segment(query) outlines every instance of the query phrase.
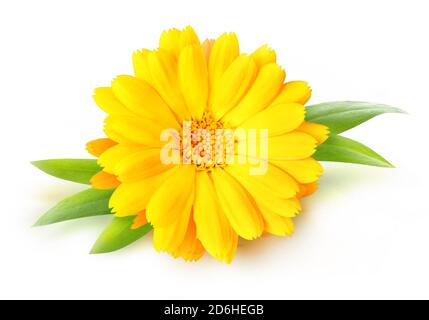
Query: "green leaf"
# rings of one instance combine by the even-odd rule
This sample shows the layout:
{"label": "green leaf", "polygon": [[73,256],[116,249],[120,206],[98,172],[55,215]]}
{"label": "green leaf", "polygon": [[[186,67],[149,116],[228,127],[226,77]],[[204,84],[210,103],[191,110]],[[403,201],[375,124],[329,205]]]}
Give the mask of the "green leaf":
{"label": "green leaf", "polygon": [[101,170],[101,167],[97,164],[97,160],[93,159],[51,159],[49,160],[41,160],[32,162],[32,164],[38,168],[46,173],[56,177],[62,179],[79,183],[90,184],[90,179],[97,173]]}
{"label": "green leaf", "polygon": [[317,160],[322,161],[341,162],[367,165],[381,167],[395,167],[374,151],[359,142],[341,136],[333,135],[324,143],[318,147],[317,152],[312,156]]}
{"label": "green leaf", "polygon": [[120,249],[127,246],[132,243],[139,239],[149,232],[152,228],[151,224],[147,224],[137,229],[131,229],[135,216],[122,217],[124,218],[115,217],[109,225],[104,230],[99,237],[91,250],[91,254],[96,254],[112,252]]}
{"label": "green leaf", "polygon": [[382,104],[352,101],[338,101],[336,102],[329,102],[306,107],[306,121],[322,124],[329,127],[331,134],[338,134],[353,128],[371,119],[376,116],[386,113],[406,113],[398,108]]}
{"label": "green leaf", "polygon": [[39,226],[51,224],[63,221],[86,217],[101,215],[111,214],[111,211],[108,206],[109,200],[114,190],[105,190],[87,189],[63,200],[43,215],[35,224],[35,226]]}

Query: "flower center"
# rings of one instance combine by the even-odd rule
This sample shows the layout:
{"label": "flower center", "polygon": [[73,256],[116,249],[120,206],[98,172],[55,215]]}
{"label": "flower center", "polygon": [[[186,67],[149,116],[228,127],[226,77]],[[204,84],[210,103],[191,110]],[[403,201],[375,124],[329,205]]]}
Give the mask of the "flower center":
{"label": "flower center", "polygon": [[225,167],[227,162],[227,157],[233,155],[234,149],[234,139],[231,129],[225,129],[223,123],[214,119],[212,115],[205,113],[202,118],[203,119],[184,122],[184,134],[182,137],[182,141],[181,146],[185,163],[193,163],[200,170],[205,170],[209,171],[217,167]]}

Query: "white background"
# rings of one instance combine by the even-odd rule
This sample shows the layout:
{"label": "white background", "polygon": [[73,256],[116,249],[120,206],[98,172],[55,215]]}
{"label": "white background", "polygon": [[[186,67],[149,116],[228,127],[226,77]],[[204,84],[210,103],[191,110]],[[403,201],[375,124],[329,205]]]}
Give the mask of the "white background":
{"label": "white background", "polygon": [[[427,1],[249,1],[44,1],[18,1],[1,1],[0,8],[0,131],[1,135],[0,234],[0,298],[242,298],[298,299],[303,298],[429,298],[429,212],[428,187],[429,169],[428,152],[429,108],[427,94],[429,67],[427,32],[429,26]],[[230,265],[221,264],[206,255],[199,263],[186,263],[155,252],[150,236],[122,251],[107,255],[89,255],[88,251],[110,217],[98,217],[40,228],[30,228],[38,216],[64,197],[84,188],[43,174],[28,164],[32,160],[63,157],[87,157],[84,147],[85,141],[101,136],[103,115],[91,100],[94,87],[107,85],[115,75],[131,73],[131,52],[142,47],[156,48],[160,31],[172,27],[192,25],[202,38],[215,37],[224,31],[237,31],[244,53],[266,42],[277,50],[279,63],[286,69],[288,80],[307,80],[313,88],[311,103],[348,99],[381,102],[401,107],[411,115],[385,115],[345,134],[372,147],[396,165],[397,169],[383,169],[341,164],[327,165],[319,193],[305,201],[303,214],[296,221],[296,234],[291,238],[265,237],[257,241],[241,243],[235,261]]]}

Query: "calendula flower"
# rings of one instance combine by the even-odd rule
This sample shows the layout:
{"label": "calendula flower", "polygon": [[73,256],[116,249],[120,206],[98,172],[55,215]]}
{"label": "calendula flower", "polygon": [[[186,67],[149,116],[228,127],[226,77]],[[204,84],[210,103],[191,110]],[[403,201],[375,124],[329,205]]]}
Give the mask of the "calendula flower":
{"label": "calendula flower", "polygon": [[[198,260],[206,251],[212,256],[229,263],[235,255],[239,238],[255,240],[265,232],[279,236],[291,235],[294,230],[293,218],[301,211],[300,199],[313,193],[317,188],[317,181],[322,173],[322,166],[312,158],[317,146],[327,140],[328,130],[326,126],[305,121],[305,103],[310,99],[311,91],[307,83],[300,81],[285,82],[285,72],[276,62],[276,53],[266,45],[249,54],[241,53],[235,33],[225,33],[215,40],[205,40],[202,44],[192,27],[182,30],[173,29],[162,33],[158,50],[143,50],[133,53],[134,76],[119,76],[112,81],[111,87],[96,88],[94,97],[98,106],[108,114],[104,127],[107,137],[89,142],[87,146],[90,153],[96,156],[103,170],[92,178],[92,187],[100,189],[115,189],[108,203],[117,217],[135,216],[133,228],[138,228],[148,223],[152,224],[155,249],[188,260]],[[240,149],[240,138],[233,136],[232,160],[244,155],[246,161],[224,161],[229,154],[222,140],[206,140],[202,139],[229,130],[236,132],[240,129],[250,132],[255,129],[256,135],[247,137],[246,148]],[[164,133],[171,137],[170,159],[180,160],[167,162],[161,159],[167,143]],[[251,157],[246,152],[251,145],[255,146],[258,163],[250,161]],[[265,166],[261,174],[252,174],[251,169],[265,161]],[[262,131],[267,133],[265,147]]]}

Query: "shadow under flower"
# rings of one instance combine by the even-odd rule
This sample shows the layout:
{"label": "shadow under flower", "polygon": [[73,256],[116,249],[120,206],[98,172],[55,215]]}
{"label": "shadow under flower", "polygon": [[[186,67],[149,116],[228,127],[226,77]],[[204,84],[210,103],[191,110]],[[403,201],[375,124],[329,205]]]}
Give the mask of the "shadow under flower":
{"label": "shadow under flower", "polygon": [[[319,189],[315,194],[307,198],[302,198],[303,211],[294,220],[299,233],[299,226],[309,223],[309,221],[317,213],[318,203],[333,202],[349,190],[354,190],[358,187],[369,182],[373,185],[377,183],[383,183],[384,178],[391,176],[391,171],[388,169],[381,170],[378,168],[363,166],[356,166],[345,164],[335,164],[329,163],[324,165],[325,171],[319,182]],[[281,237],[268,234],[264,234],[263,236],[255,241],[240,240],[237,254],[237,259],[254,260],[260,260],[266,255],[276,254],[274,249],[280,246],[286,250],[295,250],[292,242],[300,239],[296,234],[291,237]]]}

